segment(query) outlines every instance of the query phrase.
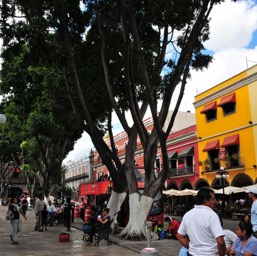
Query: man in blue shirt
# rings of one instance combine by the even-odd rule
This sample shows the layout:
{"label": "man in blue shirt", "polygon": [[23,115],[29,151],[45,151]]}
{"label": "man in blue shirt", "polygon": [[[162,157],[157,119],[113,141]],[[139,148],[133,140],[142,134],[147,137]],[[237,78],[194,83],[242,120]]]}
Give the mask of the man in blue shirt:
{"label": "man in blue shirt", "polygon": [[251,223],[253,227],[254,236],[257,238],[257,188],[253,187],[251,187],[246,191],[248,194],[248,198],[251,199],[253,203],[252,202],[251,211]]}

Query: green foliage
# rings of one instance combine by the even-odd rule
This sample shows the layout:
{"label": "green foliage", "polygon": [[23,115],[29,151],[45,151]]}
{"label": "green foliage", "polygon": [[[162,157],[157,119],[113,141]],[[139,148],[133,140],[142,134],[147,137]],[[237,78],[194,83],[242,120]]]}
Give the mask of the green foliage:
{"label": "green foliage", "polygon": [[[45,0],[41,1],[29,0],[5,0],[2,4],[1,36],[3,37],[3,62],[1,74],[1,88],[6,97],[4,102],[8,120],[12,120],[12,129],[8,131],[13,134],[19,146],[22,141],[28,142],[22,153],[23,162],[30,164],[35,173],[39,172],[47,184],[60,170],[62,160],[73,147],[74,142],[80,137],[83,129],[89,133],[104,162],[108,167],[110,172],[116,168],[113,163],[116,157],[109,152],[101,137],[107,129],[108,114],[114,107],[119,116],[126,119],[125,114],[128,109],[133,113],[133,120],[139,128],[143,115],[139,114],[140,104],[144,102],[151,106],[152,116],[157,114],[157,99],[163,99],[161,117],[155,118],[156,132],[146,138],[146,126],[138,130],[145,152],[145,165],[153,164],[159,139],[164,153],[166,145],[165,141],[172,126],[172,122],[164,135],[163,127],[173,94],[177,86],[182,85],[180,94],[183,95],[184,87],[192,69],[200,70],[208,66],[212,58],[205,51],[203,44],[209,37],[208,15],[213,5],[223,1],[179,0],[127,1],[101,1],[84,0],[85,8],[80,9],[80,1],[59,0],[55,1]],[[23,18],[15,18],[16,9]],[[158,184],[152,191],[157,191],[162,184]],[[182,96],[177,101],[178,109]],[[114,163],[119,167],[118,160]],[[149,166],[149,172],[154,169]],[[126,127],[124,119],[122,124]],[[154,177],[150,173],[148,177]]]}

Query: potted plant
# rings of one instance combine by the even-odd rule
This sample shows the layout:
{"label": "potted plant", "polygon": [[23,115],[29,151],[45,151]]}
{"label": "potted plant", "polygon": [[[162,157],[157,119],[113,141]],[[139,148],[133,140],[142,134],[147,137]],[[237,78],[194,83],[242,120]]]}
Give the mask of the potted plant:
{"label": "potted plant", "polygon": [[223,161],[228,161],[229,157],[227,155],[223,157],[222,160]]}
{"label": "potted plant", "polygon": [[209,158],[205,159],[203,163],[204,163],[205,167],[206,166],[210,164],[210,160],[208,159]]}
{"label": "potted plant", "polygon": [[203,165],[203,162],[202,161],[198,161],[198,165],[201,166]]}
{"label": "potted plant", "polygon": [[239,154],[238,153],[233,153],[231,157],[236,160],[237,158],[238,160]]}
{"label": "potted plant", "polygon": [[214,163],[219,163],[219,158],[214,158]]}
{"label": "potted plant", "polygon": [[209,168],[210,160],[208,158],[203,161],[205,171],[207,172],[211,169]]}

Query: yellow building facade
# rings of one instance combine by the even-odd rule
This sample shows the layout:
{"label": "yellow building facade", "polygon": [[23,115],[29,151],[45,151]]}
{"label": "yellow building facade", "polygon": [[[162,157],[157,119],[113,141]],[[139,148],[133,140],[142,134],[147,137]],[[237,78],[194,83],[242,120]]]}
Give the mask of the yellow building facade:
{"label": "yellow building facade", "polygon": [[200,171],[199,182],[206,182],[211,188],[219,188],[225,185],[229,185],[241,187],[249,185],[255,184],[257,180],[257,171],[256,167],[257,161],[257,65],[250,68],[196,96],[194,106],[195,106],[198,142]]}

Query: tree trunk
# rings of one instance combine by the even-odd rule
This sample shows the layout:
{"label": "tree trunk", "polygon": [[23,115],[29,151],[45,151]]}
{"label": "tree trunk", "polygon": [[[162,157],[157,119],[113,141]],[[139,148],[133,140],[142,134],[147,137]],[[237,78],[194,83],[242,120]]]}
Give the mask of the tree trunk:
{"label": "tree trunk", "polygon": [[111,196],[108,203],[107,207],[110,209],[110,213],[111,219],[114,219],[112,223],[112,230],[114,234],[115,232],[115,228],[118,223],[117,222],[117,214],[120,210],[122,204],[125,199],[127,194],[126,192],[120,193],[118,193],[114,191],[112,191]]}
{"label": "tree trunk", "polygon": [[127,239],[131,239],[135,240],[144,239],[146,235],[145,226],[145,222],[150,209],[153,202],[153,198],[149,197],[143,195],[140,200],[138,193],[134,193],[129,195],[129,204],[130,208],[129,221],[127,225],[123,230],[120,235],[125,238]]}

